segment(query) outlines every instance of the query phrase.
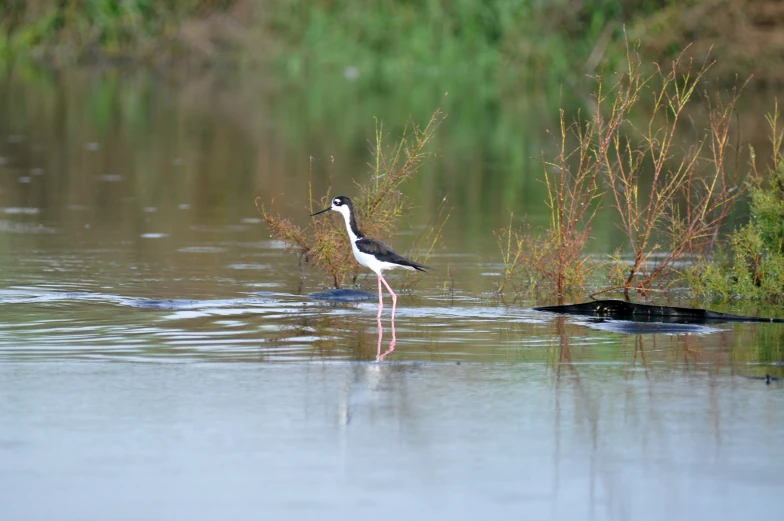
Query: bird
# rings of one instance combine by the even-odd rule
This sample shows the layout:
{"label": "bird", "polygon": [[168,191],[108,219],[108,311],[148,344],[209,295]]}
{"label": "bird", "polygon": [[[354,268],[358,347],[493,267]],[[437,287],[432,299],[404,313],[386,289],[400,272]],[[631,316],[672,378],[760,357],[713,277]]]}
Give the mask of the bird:
{"label": "bird", "polygon": [[392,308],[391,319],[394,320],[397,296],[383,276],[382,272],[393,269],[404,269],[412,271],[424,271],[431,268],[410,260],[398,254],[388,245],[375,239],[367,237],[358,229],[353,206],[351,199],[345,196],[338,196],[333,199],[329,207],[310,215],[313,217],[328,211],[336,211],[343,216],[354,256],[358,263],[368,268],[376,274],[378,278],[379,304],[377,319],[381,317],[383,307],[382,282],[387,289],[391,296],[393,304]]}

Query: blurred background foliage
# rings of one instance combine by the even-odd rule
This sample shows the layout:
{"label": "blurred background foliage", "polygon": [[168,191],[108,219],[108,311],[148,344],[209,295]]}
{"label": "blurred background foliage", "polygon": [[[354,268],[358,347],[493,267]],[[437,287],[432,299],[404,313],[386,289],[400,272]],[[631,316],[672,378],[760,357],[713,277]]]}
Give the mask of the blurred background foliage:
{"label": "blurred background foliage", "polygon": [[[450,220],[450,236],[496,248],[490,231],[508,223],[509,211],[535,225],[547,223],[541,158],[557,154],[558,108],[563,108],[570,122],[579,110],[592,110],[592,75],[612,72],[624,64],[626,35],[639,49],[644,63],[665,62],[683,51],[701,62],[711,49],[713,91],[724,89],[753,75],[754,88],[777,89],[784,72],[784,6],[768,0],[551,0],[0,0],[0,136],[0,153],[7,161],[0,168],[26,179],[28,170],[58,171],[56,180],[43,176],[6,187],[6,198],[17,200],[33,197],[55,199],[55,184],[68,182],[74,198],[105,197],[103,176],[122,175],[125,194],[143,205],[158,197],[191,194],[230,216],[245,207],[253,214],[252,195],[267,197],[279,211],[300,212],[303,197],[282,194],[305,194],[309,175],[317,193],[349,183],[366,164],[377,117],[390,136],[399,136],[408,120],[424,122],[441,101],[448,117],[433,144],[439,156],[410,187],[418,222],[428,222],[446,194],[459,210]],[[764,119],[778,90],[746,92],[738,106],[738,144],[752,142],[763,158],[767,136]],[[597,251],[610,251],[621,244],[609,212],[597,215],[593,234]],[[694,126],[704,126],[700,113],[693,113]],[[638,119],[649,120],[642,102]],[[101,203],[108,213],[120,208]]]}
{"label": "blurred background foliage", "polygon": [[781,46],[778,29],[784,20],[784,9],[774,0],[551,0],[177,0],[0,0],[3,58],[26,56],[53,64],[117,61],[163,66],[226,63],[248,66],[272,62],[291,76],[305,78],[315,70],[337,70],[349,77],[381,86],[410,75],[427,78],[449,75],[468,79],[476,85],[478,98],[527,83],[553,88],[623,59],[623,27],[627,26],[632,40],[639,40],[650,58],[657,61],[679,53],[692,42],[695,56],[702,56],[712,47],[728,66],[716,68],[729,81],[736,75],[756,74],[762,82],[780,80]]}

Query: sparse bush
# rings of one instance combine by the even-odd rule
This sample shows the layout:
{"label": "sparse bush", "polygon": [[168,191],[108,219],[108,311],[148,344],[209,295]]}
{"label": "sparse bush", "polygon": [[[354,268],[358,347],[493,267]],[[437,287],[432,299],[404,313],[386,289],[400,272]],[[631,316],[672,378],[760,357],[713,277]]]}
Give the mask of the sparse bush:
{"label": "sparse bush", "polygon": [[[366,182],[356,182],[357,196],[352,199],[362,231],[368,236],[384,240],[396,231],[399,219],[406,213],[408,202],[399,189],[401,185],[413,178],[425,161],[433,156],[425,149],[445,116],[439,107],[432,115],[424,129],[412,123],[405,128],[401,137],[392,147],[385,147],[382,124],[377,124],[370,174]],[[354,283],[361,268],[354,260],[351,248],[347,247],[343,220],[323,218],[314,219],[305,229],[294,224],[291,220],[271,213],[263,202],[257,197],[256,205],[274,238],[284,241],[290,250],[298,255],[301,264],[312,263],[328,275],[334,287],[340,287],[347,278]],[[444,214],[442,209],[442,218],[424,238],[427,248],[421,262],[425,262],[439,237],[444,221],[449,217],[449,213]],[[316,207],[311,192],[308,212],[312,213],[327,206],[332,197],[329,191],[320,201]],[[419,261],[417,253],[411,256],[412,260]]]}
{"label": "sparse bush", "polygon": [[[667,71],[661,69],[646,78],[640,75],[640,58],[630,54],[628,72],[619,78],[617,84],[621,103],[632,105],[644,94],[651,94],[653,103],[648,125],[640,129],[627,122],[617,126],[604,171],[609,192],[631,249],[632,259],[627,266],[627,277],[622,283],[605,288],[596,294],[620,289],[627,295],[632,290],[645,294],[654,289],[661,289],[669,283],[679,261],[688,256],[705,256],[712,250],[721,225],[741,191],[737,178],[738,170],[728,172],[726,158],[730,148],[731,119],[740,89],[733,90],[728,99],[704,97],[709,126],[690,147],[683,151],[678,149],[680,127],[688,121],[685,115],[710,64],[703,64],[695,73],[691,61],[687,68],[676,59]],[[618,100],[611,97],[602,99],[601,92],[597,97],[599,107],[604,103],[618,104]]]}
{"label": "sparse bush", "polygon": [[766,300],[779,303],[784,302],[784,162],[781,155],[782,137],[779,133],[778,124],[779,113],[777,106],[773,114],[768,117],[772,137],[773,151],[773,167],[767,181],[754,169],[755,175],[750,184],[750,221],[730,234],[726,249],[713,261],[704,261],[686,271],[685,278],[697,295],[727,298],[744,298]]}
{"label": "sparse bush", "polygon": [[[589,235],[590,225],[596,210],[599,196],[597,176],[602,166],[600,150],[591,149],[588,145],[593,141],[593,136],[586,138],[586,134],[592,133],[597,129],[590,125],[583,126],[578,122],[567,126],[561,110],[560,126],[561,132],[561,152],[554,162],[543,161],[544,169],[543,175],[548,195],[547,205],[550,210],[550,225],[540,236],[534,236],[529,229],[514,229],[511,218],[509,227],[495,233],[504,262],[504,277],[496,291],[501,294],[509,283],[518,293],[523,286],[534,287],[543,286],[560,296],[567,290],[582,290],[584,281],[594,266],[582,252]],[[567,139],[573,132],[581,145],[572,150],[568,150]]]}
{"label": "sparse bush", "polygon": [[[676,60],[668,70],[658,69],[651,75],[643,75],[639,56],[629,49],[625,72],[615,74],[614,83],[607,89],[603,77],[597,76],[592,117],[566,125],[561,115],[561,150],[554,162],[545,161],[544,180],[548,189],[551,224],[538,238],[519,230],[502,230],[498,237],[506,270],[499,292],[518,274],[536,272],[540,281],[546,281],[553,292],[561,296],[568,287],[582,289],[587,276],[595,267],[582,250],[589,236],[590,225],[602,195],[599,188],[603,185],[618,216],[619,227],[627,237],[630,261],[618,253],[608,265],[610,284],[592,294],[615,291],[647,293],[671,283],[677,262],[688,256],[708,254],[713,247],[720,227],[741,191],[737,182],[737,172],[728,172],[726,158],[730,145],[731,118],[739,90],[734,90],[728,98],[705,99],[710,125],[689,148],[681,152],[678,145],[680,128],[686,120],[685,112],[710,64],[704,64],[694,73],[680,74],[684,66]],[[630,119],[629,114],[645,95],[651,100],[648,125],[637,126]]]}

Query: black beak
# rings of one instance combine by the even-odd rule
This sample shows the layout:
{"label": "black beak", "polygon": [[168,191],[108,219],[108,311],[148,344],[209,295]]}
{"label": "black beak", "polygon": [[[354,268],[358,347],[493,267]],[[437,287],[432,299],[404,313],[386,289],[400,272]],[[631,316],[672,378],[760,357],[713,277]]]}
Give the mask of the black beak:
{"label": "black beak", "polygon": [[324,213],[332,209],[331,208],[331,207],[328,208],[323,210],[315,213],[310,215],[312,216],[311,217]]}

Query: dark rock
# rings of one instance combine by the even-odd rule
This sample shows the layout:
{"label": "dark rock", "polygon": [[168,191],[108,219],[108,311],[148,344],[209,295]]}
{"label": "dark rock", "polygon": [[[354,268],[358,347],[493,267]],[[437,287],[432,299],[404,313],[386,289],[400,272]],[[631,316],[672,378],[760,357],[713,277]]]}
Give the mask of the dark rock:
{"label": "dark rock", "polygon": [[320,292],[312,293],[308,295],[311,299],[345,303],[365,301],[376,299],[378,295],[364,291],[348,289],[334,289]]}

